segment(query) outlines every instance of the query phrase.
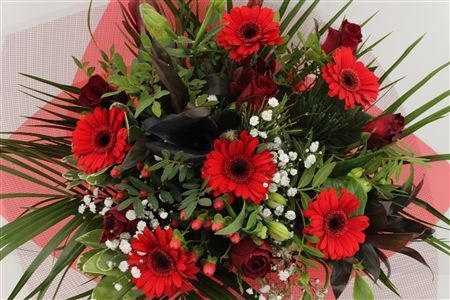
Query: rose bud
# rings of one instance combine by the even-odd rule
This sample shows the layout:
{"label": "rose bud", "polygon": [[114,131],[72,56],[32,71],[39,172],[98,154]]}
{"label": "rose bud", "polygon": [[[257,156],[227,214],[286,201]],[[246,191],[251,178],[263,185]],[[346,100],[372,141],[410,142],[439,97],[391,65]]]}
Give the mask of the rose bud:
{"label": "rose bud", "polygon": [[281,194],[274,192],[272,192],[268,194],[268,199],[266,202],[266,203],[270,208],[275,209],[279,206],[286,206],[287,204],[287,200]]}
{"label": "rose bud", "polygon": [[197,231],[201,229],[203,225],[203,224],[202,220],[198,219],[194,219],[196,220],[193,220],[191,224],[191,228],[195,231]]}
{"label": "rose bud", "polygon": [[116,95],[110,97],[102,98],[103,95],[109,92],[115,91],[115,89],[105,81],[105,79],[99,75],[94,75],[89,78],[87,83],[81,88],[80,93],[79,100],[83,106],[88,107],[93,109],[98,106],[107,107],[116,101],[122,103],[127,101],[128,97],[125,93],[120,93]]}
{"label": "rose bud", "polygon": [[169,244],[169,247],[172,249],[177,250],[181,247],[181,243],[180,239],[176,238],[172,238],[172,239]]}
{"label": "rose bud", "polygon": [[223,226],[222,222],[218,221],[216,222],[214,222],[211,227],[212,231],[216,232],[220,231],[223,227]]}
{"label": "rose bud", "polygon": [[362,40],[361,28],[358,24],[350,23],[345,19],[342,23],[339,31],[330,27],[328,31],[328,34],[326,39],[322,45],[322,50],[327,54],[331,53],[331,52],[339,47],[350,47],[354,51],[356,50],[359,44]]}
{"label": "rose bud", "polygon": [[215,201],[214,202],[213,206],[216,211],[220,211],[224,209],[225,205],[224,201],[222,199],[218,199]]}
{"label": "rose bud", "polygon": [[114,198],[115,200],[120,201],[121,201],[125,200],[126,196],[126,195],[123,191],[119,191],[115,194]]}
{"label": "rose bud", "polygon": [[203,224],[203,228],[207,230],[210,230],[212,225],[212,220],[210,218],[206,218]]}
{"label": "rose bud", "polygon": [[237,244],[232,245],[230,252],[230,260],[233,265],[245,276],[253,279],[262,278],[266,275],[271,272],[272,258],[272,250],[268,243],[265,242],[258,246],[258,245],[253,242],[251,238],[245,238]]}
{"label": "rose bud", "polygon": [[281,242],[282,242],[291,238],[291,233],[285,225],[279,222],[275,221],[270,221],[267,225],[269,235],[275,240]]}
{"label": "rose bud", "polygon": [[148,191],[144,190],[140,190],[139,193],[139,198],[144,199],[148,197],[149,193]]}
{"label": "rose bud", "polygon": [[240,240],[240,235],[237,233],[233,233],[229,238],[232,244],[237,244],[239,243],[241,239]]}
{"label": "rose bud", "polygon": [[116,166],[117,167],[113,167],[110,172],[110,176],[115,179],[120,178],[121,174],[120,168]]}
{"label": "rose bud", "polygon": [[216,270],[216,264],[215,264],[211,262],[208,262],[203,265],[203,272],[206,276],[210,277],[213,276]]}
{"label": "rose bud", "polygon": [[120,211],[115,207],[106,212],[104,216],[104,220],[103,224],[104,226],[103,231],[100,242],[104,242],[107,240],[112,240],[120,238],[120,234],[125,233],[131,233],[135,232],[137,227],[138,219],[131,221],[126,218],[127,209]]}
{"label": "rose bud", "polygon": [[404,117],[400,114],[391,114],[382,116],[370,122],[363,127],[363,132],[367,132],[371,134],[367,143],[368,149],[374,149],[379,148],[396,141],[401,135],[403,131],[404,127],[405,121]]}
{"label": "rose bud", "polygon": [[151,171],[148,167],[144,167],[141,171],[140,175],[142,177],[140,178],[146,179],[150,177],[151,175]]}

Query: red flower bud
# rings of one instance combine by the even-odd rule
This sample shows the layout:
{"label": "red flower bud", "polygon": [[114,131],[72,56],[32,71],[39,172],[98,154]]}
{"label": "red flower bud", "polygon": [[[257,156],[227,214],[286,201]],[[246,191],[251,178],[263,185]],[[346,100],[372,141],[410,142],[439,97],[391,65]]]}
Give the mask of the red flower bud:
{"label": "red flower bud", "polygon": [[121,174],[120,169],[119,167],[115,167],[111,169],[110,174],[111,177],[116,179],[119,178],[120,178]]}
{"label": "red flower bud", "polygon": [[241,239],[240,240],[240,235],[237,233],[233,233],[229,238],[232,244],[237,244],[239,243]]}
{"label": "red flower bud", "polygon": [[223,224],[220,222],[214,222],[211,227],[212,231],[216,232],[222,229],[223,228]]}
{"label": "red flower bud", "polygon": [[139,193],[139,197],[142,199],[147,198],[149,194],[148,192],[144,190],[140,190]]}
{"label": "red flower bud", "polygon": [[205,219],[205,220],[203,224],[203,226],[206,230],[210,230],[212,225],[212,222],[210,218],[209,218]]}
{"label": "red flower bud", "polygon": [[216,270],[216,265],[214,263],[208,262],[203,265],[203,272],[205,275],[209,277],[213,276]]}
{"label": "red flower bud", "polygon": [[221,199],[219,199],[214,202],[213,206],[216,211],[220,211],[224,209],[225,204],[223,200]]}
{"label": "red flower bud", "polygon": [[170,248],[176,250],[178,250],[181,246],[181,242],[179,239],[175,238],[174,238],[170,241],[169,246]]}
{"label": "red flower bud", "polygon": [[396,141],[401,136],[404,127],[405,121],[404,117],[400,114],[390,114],[378,118],[366,124],[362,131],[366,132],[371,133],[370,137],[367,144],[369,149],[379,148]]}
{"label": "red flower bud", "polygon": [[118,191],[114,197],[114,199],[118,201],[122,201],[125,200],[126,196],[126,194],[122,191]]}
{"label": "red flower bud", "polygon": [[149,168],[145,167],[141,170],[140,177],[141,175],[141,178],[145,179],[149,178],[151,174],[151,170]]}
{"label": "red flower bud", "polygon": [[177,219],[173,218],[172,220],[171,218],[170,227],[173,228],[178,228],[179,226],[179,221]]}
{"label": "red flower bud", "polygon": [[191,224],[191,228],[195,231],[197,231],[201,229],[203,225],[203,224],[202,220],[198,219],[194,219],[196,220],[193,220]]}

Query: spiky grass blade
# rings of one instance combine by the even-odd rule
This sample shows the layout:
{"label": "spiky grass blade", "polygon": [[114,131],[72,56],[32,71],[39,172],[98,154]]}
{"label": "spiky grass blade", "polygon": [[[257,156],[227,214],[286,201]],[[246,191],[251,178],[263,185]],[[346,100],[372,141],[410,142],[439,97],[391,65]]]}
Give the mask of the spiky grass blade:
{"label": "spiky grass blade", "polygon": [[409,123],[439,103],[443,100],[450,96],[450,90],[448,90],[435,98],[429,101],[409,114],[405,117],[405,123],[407,124]]}

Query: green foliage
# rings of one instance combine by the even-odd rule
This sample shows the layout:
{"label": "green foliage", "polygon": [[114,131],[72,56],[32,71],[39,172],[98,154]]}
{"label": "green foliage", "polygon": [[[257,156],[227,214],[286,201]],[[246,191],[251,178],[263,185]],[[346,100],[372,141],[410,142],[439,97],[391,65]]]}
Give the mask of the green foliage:
{"label": "green foliage", "polygon": [[374,299],[374,295],[372,290],[365,280],[357,273],[355,275],[355,281],[353,291],[353,298],[356,300],[370,300]]}

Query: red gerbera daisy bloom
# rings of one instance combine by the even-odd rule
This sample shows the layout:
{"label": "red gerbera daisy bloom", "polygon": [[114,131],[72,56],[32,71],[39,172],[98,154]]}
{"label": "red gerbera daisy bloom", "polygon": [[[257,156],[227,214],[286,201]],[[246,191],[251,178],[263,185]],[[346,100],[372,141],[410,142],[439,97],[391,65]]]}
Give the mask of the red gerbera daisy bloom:
{"label": "red gerbera daisy bloom", "polygon": [[115,163],[121,163],[130,147],[127,143],[128,133],[124,125],[125,116],[123,111],[118,108],[113,108],[110,110],[96,107],[93,112],[84,116],[84,118],[78,121],[73,134],[72,144],[73,142],[72,152],[78,163],[78,167],[83,169],[85,173],[93,173],[101,170]]}
{"label": "red gerbera daisy bloom", "polygon": [[164,296],[171,297],[178,292],[184,293],[191,290],[192,286],[189,280],[197,280],[195,275],[200,270],[196,267],[191,253],[186,253],[182,246],[175,250],[169,246],[173,234],[172,229],[163,230],[158,226],[154,232],[152,232],[146,227],[143,234],[138,234],[137,238],[131,239],[131,247],[134,250],[127,260],[131,268],[136,267],[140,270],[140,278],[132,278],[138,289],[143,290],[148,298],[152,299]]}
{"label": "red gerbera daisy bloom", "polygon": [[273,21],[274,13],[271,9],[258,6],[249,7],[244,6],[233,8],[230,13],[223,16],[223,23],[227,24],[218,35],[218,44],[227,50],[231,50],[230,57],[234,60],[239,61],[256,52],[259,50],[260,45],[274,45],[281,44],[283,40],[280,36],[279,24]]}
{"label": "red gerbera daisy bloom", "polygon": [[208,185],[218,194],[230,193],[245,199],[249,199],[255,203],[259,203],[266,198],[268,187],[271,181],[272,176],[276,171],[276,166],[273,160],[273,156],[267,149],[261,152],[257,152],[257,147],[259,143],[259,139],[249,136],[246,130],[241,132],[239,140],[230,141],[225,139],[217,139],[214,144],[214,150],[207,155],[202,171],[202,178],[205,180],[209,177]]}
{"label": "red gerbera daisy bloom", "polygon": [[345,101],[345,109],[354,108],[357,104],[362,106],[365,109],[378,98],[379,86],[378,77],[372,72],[361,62],[356,60],[356,59],[351,48],[345,47],[336,49],[332,56],[334,63],[328,63],[326,66],[322,67],[322,76],[329,86],[328,94],[332,97],[336,96],[340,99]]}
{"label": "red gerbera daisy bloom", "polygon": [[365,242],[365,235],[362,231],[366,229],[369,225],[369,220],[367,216],[358,216],[350,217],[350,215],[359,207],[360,203],[356,196],[342,189],[340,199],[337,195],[335,189],[331,188],[328,190],[324,190],[317,196],[316,200],[308,203],[308,209],[303,211],[304,216],[310,219],[312,223],[304,229],[304,234],[317,236],[320,241],[313,245],[324,253],[325,257],[333,260],[353,256],[359,249],[359,244]]}

